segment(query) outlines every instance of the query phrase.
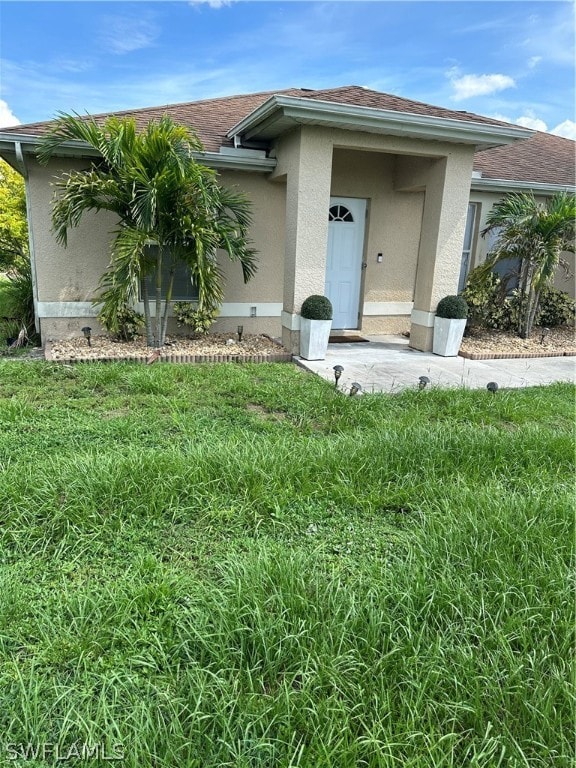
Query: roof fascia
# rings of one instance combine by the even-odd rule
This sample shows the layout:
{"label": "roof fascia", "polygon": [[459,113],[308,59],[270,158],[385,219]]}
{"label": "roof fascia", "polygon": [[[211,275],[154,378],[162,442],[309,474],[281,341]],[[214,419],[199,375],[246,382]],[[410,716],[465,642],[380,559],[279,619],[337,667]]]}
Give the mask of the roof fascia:
{"label": "roof fascia", "polygon": [[236,136],[243,135],[249,138],[256,136],[263,128],[269,127],[281,117],[290,118],[296,123],[306,122],[410,137],[449,141],[471,144],[484,148],[504,145],[520,139],[526,139],[533,135],[534,131],[516,126],[501,126],[477,122],[423,115],[322,101],[277,95],[272,97],[238,123],[228,132],[227,137],[232,139]]}
{"label": "roof fascia", "polygon": [[471,190],[478,191],[498,192],[503,193],[532,191],[536,194],[555,194],[562,191],[571,192],[576,192],[576,185],[563,185],[537,182],[517,181],[513,180],[484,178],[473,177],[471,183]]}
{"label": "roof fascia", "polygon": [[[236,156],[232,150],[224,154],[217,152],[194,152],[193,155],[196,160],[210,167],[221,169],[240,170],[265,173],[269,173],[275,168],[277,163],[276,159],[259,156],[246,156],[240,153]],[[23,152],[27,154],[35,154],[42,137],[12,133],[0,133],[0,151],[4,149],[14,153],[16,145],[20,145]],[[100,155],[95,149],[82,142],[64,142],[54,154],[55,157],[99,157]]]}

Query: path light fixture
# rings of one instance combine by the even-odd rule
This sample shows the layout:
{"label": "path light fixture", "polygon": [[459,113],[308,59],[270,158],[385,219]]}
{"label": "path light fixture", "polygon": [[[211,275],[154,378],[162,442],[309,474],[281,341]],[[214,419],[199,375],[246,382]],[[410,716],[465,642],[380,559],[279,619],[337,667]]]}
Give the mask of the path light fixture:
{"label": "path light fixture", "polygon": [[546,327],[542,327],[541,330],[541,337],[540,341],[541,345],[545,344],[546,337],[547,337],[550,331],[550,329]]}
{"label": "path light fixture", "polygon": [[243,325],[238,325],[237,327],[238,341],[241,342],[244,328],[243,330]]}
{"label": "path light fixture", "polygon": [[87,341],[89,347],[91,347],[91,331],[92,331],[91,327],[86,326],[81,329],[83,334]]}
{"label": "path light fixture", "polygon": [[362,389],[361,385],[357,382],[353,382],[351,385],[349,395],[352,396],[356,395],[358,392],[362,390]]}
{"label": "path light fixture", "polygon": [[496,394],[499,388],[497,382],[489,382],[487,385],[487,390],[493,394]]}
{"label": "path light fixture", "polygon": [[344,370],[343,366],[339,365],[335,365],[333,368],[335,381],[335,388],[339,388],[338,387],[339,380]]}
{"label": "path light fixture", "polygon": [[429,377],[425,376],[420,376],[419,379],[418,390],[423,390],[430,382],[430,381]]}

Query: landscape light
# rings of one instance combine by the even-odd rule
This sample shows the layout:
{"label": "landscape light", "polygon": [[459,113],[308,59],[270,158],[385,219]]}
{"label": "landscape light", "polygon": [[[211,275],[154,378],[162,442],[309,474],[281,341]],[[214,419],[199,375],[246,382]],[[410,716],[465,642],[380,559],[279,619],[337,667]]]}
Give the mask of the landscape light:
{"label": "landscape light", "polygon": [[351,385],[349,395],[352,396],[356,395],[358,392],[362,390],[362,389],[361,385],[357,382],[353,382]]}
{"label": "landscape light", "polygon": [[429,377],[425,376],[420,376],[419,379],[419,384],[418,386],[419,390],[423,390],[430,382],[430,381]]}
{"label": "landscape light", "polygon": [[91,347],[91,327],[86,326],[81,329],[83,334],[87,341],[89,347]]}
{"label": "landscape light", "polygon": [[243,329],[243,325],[238,325],[237,327],[238,341],[241,342],[242,340]]}
{"label": "landscape light", "polygon": [[337,389],[339,380],[344,370],[343,366],[339,365],[337,365],[333,367],[335,382],[335,389],[336,387]]}
{"label": "landscape light", "polygon": [[489,382],[487,385],[487,390],[493,393],[494,394],[498,391],[499,387],[497,383],[498,382]]}

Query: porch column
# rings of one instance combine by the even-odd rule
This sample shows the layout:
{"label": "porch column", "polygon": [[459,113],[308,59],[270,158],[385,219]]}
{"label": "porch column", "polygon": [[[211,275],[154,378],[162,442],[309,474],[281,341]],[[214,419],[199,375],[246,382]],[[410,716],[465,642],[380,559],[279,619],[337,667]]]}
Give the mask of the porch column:
{"label": "porch column", "polygon": [[446,295],[457,293],[469,197],[473,158],[473,147],[464,147],[434,162],[428,169],[415,288],[414,305],[411,317],[410,346],[423,351],[430,351],[432,347],[434,316],[438,301]]}
{"label": "porch column", "polygon": [[286,227],[282,324],[282,340],[285,347],[295,354],[299,354],[299,310],[304,299],[311,294],[324,294],[325,284],[328,226],[328,219],[332,166],[332,143],[312,128],[303,127],[299,133],[291,136],[291,140],[281,147],[284,154],[282,165],[286,170]]}

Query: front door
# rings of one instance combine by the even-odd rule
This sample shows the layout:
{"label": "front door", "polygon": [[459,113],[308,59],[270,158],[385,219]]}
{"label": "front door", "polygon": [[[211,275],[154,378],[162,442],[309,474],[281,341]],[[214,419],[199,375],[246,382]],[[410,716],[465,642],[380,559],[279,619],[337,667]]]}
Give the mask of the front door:
{"label": "front door", "polygon": [[330,203],[325,294],[333,304],[333,329],[358,329],[362,261],[366,207],[366,200],[353,198],[332,197]]}

